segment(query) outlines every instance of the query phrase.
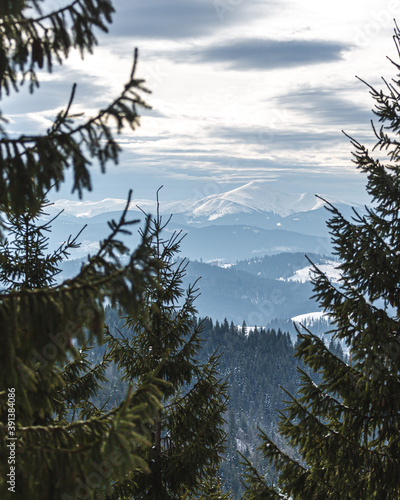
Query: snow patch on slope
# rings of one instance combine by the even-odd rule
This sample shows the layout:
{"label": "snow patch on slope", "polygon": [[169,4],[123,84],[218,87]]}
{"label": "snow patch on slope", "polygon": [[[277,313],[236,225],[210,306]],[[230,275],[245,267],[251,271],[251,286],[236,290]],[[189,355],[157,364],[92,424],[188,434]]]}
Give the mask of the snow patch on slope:
{"label": "snow patch on slope", "polygon": [[[333,282],[339,282],[341,275],[339,268],[337,270],[338,262],[334,261],[327,261],[323,264],[316,266]],[[303,268],[296,271],[294,275],[290,276],[287,280],[288,281],[300,282],[304,283],[310,280],[314,273],[311,265]]]}
{"label": "snow patch on slope", "polygon": [[291,321],[302,324],[306,326],[309,326],[313,324],[317,321],[322,319],[327,315],[323,312],[309,312],[311,313],[307,313],[296,316],[291,318]]}

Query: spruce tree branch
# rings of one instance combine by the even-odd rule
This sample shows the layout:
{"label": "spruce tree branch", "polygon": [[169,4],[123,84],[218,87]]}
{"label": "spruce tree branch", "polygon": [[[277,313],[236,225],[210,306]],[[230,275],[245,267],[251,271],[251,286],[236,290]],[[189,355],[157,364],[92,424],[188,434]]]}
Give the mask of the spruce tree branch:
{"label": "spruce tree branch", "polygon": [[48,134],[46,135],[54,135],[62,126],[69,118],[70,110],[74,99],[77,86],[75,82],[72,87],[70,98],[67,106],[66,109],[60,112],[57,117],[51,128],[48,130]]}
{"label": "spruce tree branch", "polygon": [[310,471],[286,453],[279,449],[277,445],[270,439],[268,437],[259,426],[258,428],[259,433],[260,431],[259,437],[265,442],[260,445],[258,449],[262,451],[265,447],[265,445],[266,441],[268,445],[272,445],[275,449],[275,450],[279,452],[279,455],[283,457],[285,461],[289,462],[304,473],[308,474]]}
{"label": "spruce tree branch", "polygon": [[16,298],[28,296],[44,296],[42,297],[66,295],[74,291],[80,291],[97,289],[101,289],[101,287],[118,277],[123,276],[127,271],[123,268],[115,271],[111,274],[91,281],[92,282],[78,282],[77,278],[73,280],[68,280],[51,288],[35,289],[30,290],[28,289],[24,289],[16,291],[12,291],[5,293],[0,293],[0,298],[5,304],[8,300],[12,300]]}
{"label": "spruce tree branch", "polygon": [[[88,267],[84,268],[83,274],[86,269],[89,269],[92,262],[95,262],[103,256],[107,254],[109,249],[112,245],[116,237],[126,225],[131,225],[135,224],[139,222],[139,220],[126,221],[126,216],[131,202],[132,192],[131,188],[128,193],[128,197],[123,211],[118,222],[116,224],[114,220],[108,222],[111,232],[105,240],[100,243],[100,247],[96,254],[91,258],[89,262]],[[147,224],[146,226],[143,239],[141,246],[145,247],[147,243],[146,239],[147,231]]]}
{"label": "spruce tree branch", "polygon": [[[323,423],[311,412],[294,396],[288,391],[282,387],[281,388],[291,400],[291,404],[297,407],[309,417],[319,427],[324,430],[327,430],[340,439],[344,441],[352,447],[356,448],[362,452],[366,452],[374,456],[383,457],[390,461],[396,462],[397,459],[392,457],[389,453],[380,452],[375,449],[368,448],[367,446],[362,446],[358,441],[352,440],[341,433],[335,430],[333,427]],[[283,417],[288,421],[290,421],[288,417]]]}
{"label": "spruce tree branch", "polygon": [[[150,92],[140,85],[144,80],[134,80],[131,78],[128,83],[125,84],[123,92],[107,107],[99,111],[97,115],[87,120],[84,124],[80,125],[75,128],[68,126],[68,130],[58,133],[58,127],[52,130],[50,129],[48,134],[46,136],[40,135],[31,135],[33,136],[22,135],[17,138],[4,138],[0,139],[0,144],[23,145],[34,142],[35,143],[44,138],[50,142],[59,137],[63,137],[72,136],[90,128],[93,125],[100,126],[104,117],[110,117],[119,104],[125,100],[129,100],[140,106],[150,109],[150,108],[139,96],[136,92],[133,92],[134,100],[128,95],[133,93],[132,92],[133,87],[148,93]],[[68,112],[72,104],[75,92],[75,86],[73,88],[67,108],[61,113],[65,121],[68,116]],[[25,148],[23,155],[35,150],[35,145],[31,148]],[[136,66],[136,61],[134,61],[133,68]]]}
{"label": "spruce tree branch", "polygon": [[[74,7],[76,5],[81,4],[81,0],[75,0],[64,7],[58,9],[36,18],[31,18],[23,17],[12,21],[12,24],[17,25],[17,26],[26,24],[29,25],[35,24],[53,17],[55,17],[66,12],[70,12]],[[0,25],[2,24],[0,18]]]}
{"label": "spruce tree branch", "polygon": [[[73,388],[78,386],[86,379],[93,378],[98,385],[98,380],[105,379],[104,375],[104,371],[106,370],[109,365],[109,361],[103,359],[100,363],[93,366],[89,371],[85,371],[83,375],[72,381],[68,381],[64,378],[65,385],[56,392],[61,395],[69,391]],[[68,369],[68,366],[65,368]]]}
{"label": "spruce tree branch", "polygon": [[47,62],[47,70],[51,73],[54,59],[60,64],[69,54],[70,48],[78,48],[83,58],[85,52],[92,52],[93,46],[97,44],[97,40],[94,34],[95,27],[107,33],[107,23],[111,23],[114,10],[110,0],[74,0],[72,3],[52,12],[42,15],[40,8],[35,9],[41,14],[36,18],[28,18],[22,15],[27,6],[21,6],[15,16],[11,10],[11,16],[4,15],[0,21],[0,33],[3,39],[9,41],[13,48],[9,50],[9,46],[5,46],[5,50],[0,48],[2,62],[0,66],[0,93],[3,88],[8,95],[11,89],[18,91],[19,74],[21,86],[29,76],[30,78],[30,92],[40,85],[36,73],[36,67],[42,68]]}
{"label": "spruce tree branch", "polygon": [[[102,259],[104,255],[108,253],[108,249],[112,246],[116,236],[126,224],[130,225],[137,223],[137,220],[130,221],[126,221],[126,216],[130,205],[132,194],[132,190],[130,190],[128,194],[128,198],[124,209],[119,220],[115,225],[113,220],[109,225],[111,232],[107,238],[101,242],[100,247],[95,256],[91,257],[88,264],[83,268],[78,276],[53,288],[54,289],[60,289],[64,288],[64,283],[73,288],[75,287],[75,283],[79,283],[85,279],[93,270],[93,266]],[[146,249],[147,245],[148,223],[146,223],[146,227],[143,233],[143,240],[137,250],[132,254],[131,263],[134,261],[135,255],[141,253],[142,249]],[[111,277],[111,279],[123,274],[125,272],[125,268],[121,268],[114,273]],[[108,281],[108,276],[105,279],[95,282],[94,286],[97,286]]]}
{"label": "spruce tree branch", "polygon": [[[32,432],[41,431],[45,433],[60,432],[60,430],[68,434],[73,433],[75,430],[88,428],[93,424],[111,424],[115,421],[112,417],[118,416],[117,422],[128,413],[131,408],[138,414],[149,403],[142,403],[140,400],[147,395],[151,394],[150,385],[153,385],[153,391],[158,398],[160,393],[158,388],[153,384],[159,384],[161,381],[156,380],[154,372],[147,376],[147,381],[133,392],[130,385],[127,395],[120,404],[109,411],[98,416],[90,418],[86,420],[79,420],[60,427],[60,426],[49,425],[43,426],[39,425],[27,426],[22,426],[18,427],[19,435]],[[152,404],[156,407],[161,409],[161,404],[157,399],[151,398]],[[0,422],[0,428],[6,429],[7,425]],[[136,399],[139,402],[132,406]]]}
{"label": "spruce tree branch", "polygon": [[[357,411],[355,407],[346,405],[341,402],[330,394],[322,390],[319,385],[317,385],[305,371],[298,367],[297,366],[297,370],[302,376],[318,393],[321,397],[321,400],[327,399],[334,405],[341,409],[345,413],[349,412],[359,417],[367,423],[373,418],[372,415],[366,415]],[[349,369],[349,374],[351,371]],[[300,389],[301,392],[302,385]]]}
{"label": "spruce tree branch", "polygon": [[[78,232],[74,237],[69,236],[66,242],[63,242],[52,254],[52,258],[58,262],[64,257],[69,256],[69,249],[74,249],[81,245],[77,243],[80,236],[87,226],[86,223]],[[60,212],[55,218],[62,213]]]}
{"label": "spruce tree branch", "polygon": [[[200,377],[196,383],[187,391],[185,395],[178,398],[174,400],[170,403],[164,406],[164,410],[168,410],[177,406],[181,406],[189,399],[197,392],[204,382],[214,376],[216,367],[218,365],[218,361],[222,355],[222,353],[216,356],[218,349],[210,357],[207,363],[198,367],[198,368],[203,370],[200,373]],[[219,386],[219,393],[223,394],[226,387],[229,376],[224,379],[222,378],[214,382]],[[227,396],[224,402],[228,401],[229,397]],[[189,340],[188,343],[190,344],[193,340]],[[205,371],[206,367],[210,370]]]}
{"label": "spruce tree branch", "polygon": [[[61,112],[47,135],[21,136],[17,138],[4,137],[0,139],[0,170],[5,188],[0,194],[0,203],[9,203],[12,209],[23,212],[27,202],[32,201],[34,197],[30,180],[32,175],[36,176],[36,190],[48,189],[54,182],[57,186],[64,178],[64,170],[71,167],[74,173],[73,191],[77,191],[80,197],[84,189],[91,189],[91,177],[88,169],[93,158],[98,158],[103,173],[108,162],[118,163],[121,147],[115,136],[121,133],[122,129],[128,125],[133,131],[139,124],[138,107],[149,108],[140,96],[138,92],[149,92],[142,84],[143,80],[130,80],[125,86],[123,91],[111,104],[83,123],[77,124],[68,110]],[[12,181],[17,169],[23,187],[22,191],[8,190],[10,194],[6,200],[7,187]],[[132,67],[136,67],[135,61]]]}
{"label": "spruce tree branch", "polygon": [[[274,486],[267,484],[264,477],[259,474],[257,470],[247,458],[241,453],[238,450],[237,452],[243,460],[243,462],[239,462],[246,467],[246,472],[242,475],[251,483],[247,484],[242,478],[241,481],[242,485],[246,488],[246,492],[243,499],[250,498],[254,498],[252,495],[253,491],[257,496],[261,495],[265,495],[265,491],[269,495],[273,495],[273,498],[284,500],[289,500],[292,498],[280,493],[276,491]],[[269,500],[271,500],[272,496],[269,496]]]}
{"label": "spruce tree branch", "polygon": [[[331,290],[339,296],[348,301],[353,299],[341,290],[332,285],[331,283],[324,273],[306,256],[307,259],[310,263],[316,273],[322,278],[324,278],[327,284]],[[372,304],[366,301],[365,297],[354,288],[352,288],[351,291],[356,294],[357,297],[364,306],[376,312],[380,312],[385,315],[388,320],[391,319],[384,310],[380,309]],[[332,312],[327,314],[332,315]]]}

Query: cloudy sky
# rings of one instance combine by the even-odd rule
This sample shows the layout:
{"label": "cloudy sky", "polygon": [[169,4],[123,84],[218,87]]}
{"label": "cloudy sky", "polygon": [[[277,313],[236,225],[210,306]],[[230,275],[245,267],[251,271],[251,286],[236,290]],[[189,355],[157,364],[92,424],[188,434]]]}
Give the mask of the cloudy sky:
{"label": "cloudy sky", "polygon": [[[163,197],[169,200],[195,199],[236,187],[252,180],[268,180],[274,188],[290,192],[320,193],[351,201],[365,201],[365,178],[357,173],[351,161],[351,145],[341,131],[345,131],[361,142],[371,145],[375,142],[369,124],[373,102],[366,88],[355,75],[378,87],[382,87],[381,77],[391,78],[396,74],[386,55],[396,59],[396,50],[392,38],[394,17],[400,19],[400,0],[337,0],[329,3],[313,0],[114,0],[116,14],[108,35],[99,37],[99,46],[83,63],[78,54],[72,54],[66,64],[51,75],[43,75],[41,88],[33,97],[23,92],[4,101],[2,110],[11,119],[13,132],[46,129],[52,117],[68,100],[72,83],[78,83],[75,110],[91,115],[118,94],[129,75],[134,46],[139,48],[138,76],[143,77],[152,93],[146,100],[154,109],[143,113],[140,130],[120,136],[124,150],[119,167],[109,164],[107,175],[99,175],[97,165],[93,166],[94,192],[85,194],[86,200],[97,200],[107,197],[124,198],[131,187],[138,199],[152,198],[159,185],[164,184]],[[70,182],[55,198],[70,197]],[[51,0],[54,5],[64,5],[66,0]]]}

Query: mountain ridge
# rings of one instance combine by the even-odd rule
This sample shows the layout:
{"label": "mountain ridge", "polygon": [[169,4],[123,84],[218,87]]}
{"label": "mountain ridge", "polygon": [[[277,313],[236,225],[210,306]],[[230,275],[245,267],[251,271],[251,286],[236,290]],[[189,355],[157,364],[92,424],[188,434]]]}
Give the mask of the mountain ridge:
{"label": "mountain ridge", "polygon": [[[180,201],[169,201],[160,203],[160,213],[165,214],[183,214],[187,219],[188,223],[203,219],[207,219],[209,223],[230,215],[247,213],[273,214],[284,218],[294,214],[314,211],[324,206],[324,202],[321,198],[325,199],[331,203],[350,206],[353,204],[340,200],[335,200],[328,196],[317,197],[308,193],[288,193],[275,189],[266,181],[252,181],[231,190],[206,196],[199,199],[188,199]],[[121,211],[126,205],[126,200],[115,198],[106,198],[100,201],[80,201],[61,199],[55,201],[50,210],[55,211],[63,209],[65,214],[89,218],[106,212]],[[140,208],[146,212],[155,213],[156,209],[156,202],[151,200],[139,199],[131,202],[129,210],[136,211]]]}

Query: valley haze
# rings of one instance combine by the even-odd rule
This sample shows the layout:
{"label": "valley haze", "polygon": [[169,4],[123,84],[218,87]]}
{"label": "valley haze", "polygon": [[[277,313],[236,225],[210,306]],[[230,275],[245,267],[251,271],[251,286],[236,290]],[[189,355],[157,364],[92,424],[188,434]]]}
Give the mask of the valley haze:
{"label": "valley haze", "polygon": [[[180,258],[187,257],[189,261],[185,286],[201,277],[199,284],[201,293],[196,303],[200,315],[222,320],[226,317],[240,324],[244,320],[250,325],[265,325],[275,320],[285,321],[287,329],[294,332],[290,318],[317,312],[319,307],[310,297],[312,293],[310,265],[305,256],[309,256],[317,264],[334,280],[340,278],[331,253],[332,248],[326,222],[330,215],[325,207],[324,198],[338,208],[344,215],[349,216],[353,209],[362,210],[361,206],[354,206],[344,201],[305,193],[288,193],[272,188],[270,183],[262,181],[251,181],[238,188],[194,200],[163,201],[163,190],[159,192],[160,202],[159,207],[165,221],[172,213],[172,218],[165,230],[166,237],[174,231],[180,231],[186,235],[182,242]],[[62,209],[64,211],[53,224],[52,235],[55,244],[59,244],[70,234],[76,234],[83,225],[88,224],[81,236],[81,247],[71,254],[71,259],[63,265],[62,278],[71,277],[87,254],[95,252],[99,241],[108,233],[107,220],[118,219],[127,202],[122,198],[109,198],[101,201],[84,201],[58,200],[48,210],[50,217]],[[154,214],[156,210],[156,200],[133,200],[129,208],[130,218],[144,220],[144,216],[139,207],[145,212]],[[138,226],[133,226],[133,235],[125,240],[132,247],[139,243]]]}

